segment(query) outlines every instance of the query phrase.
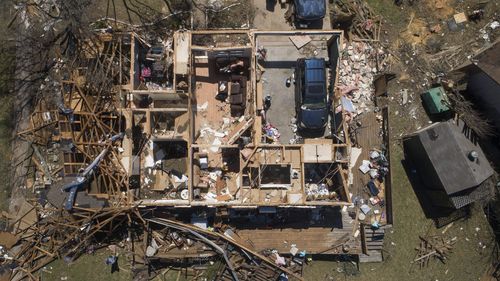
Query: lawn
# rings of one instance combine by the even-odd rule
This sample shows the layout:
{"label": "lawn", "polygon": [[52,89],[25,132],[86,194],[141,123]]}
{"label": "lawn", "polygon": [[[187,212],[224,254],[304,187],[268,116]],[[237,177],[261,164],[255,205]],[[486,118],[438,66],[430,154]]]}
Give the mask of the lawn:
{"label": "lawn", "polygon": [[[130,263],[125,258],[122,251],[118,259],[119,268],[118,272],[111,273],[111,267],[105,264],[105,260],[112,252],[106,248],[98,250],[95,254],[89,255],[84,255],[71,264],[68,264],[61,260],[57,260],[47,266],[38,273],[42,280],[50,281],[71,280],[71,281],[98,280],[116,281],[121,280],[132,280],[132,275]],[[159,281],[185,281],[192,280],[192,275],[185,276],[185,272],[172,268],[168,268],[159,270],[159,275],[152,280]],[[209,269],[202,273],[199,278],[207,277],[209,281],[214,273],[218,263],[214,263]]]}
{"label": "lawn", "polygon": [[401,148],[397,143],[391,147],[393,170],[393,193],[394,227],[386,234],[384,256],[386,260],[382,263],[360,264],[360,273],[356,276],[346,276],[342,271],[345,264],[325,261],[313,261],[311,265],[306,268],[305,273],[306,280],[330,280],[324,277],[342,278],[340,280],[357,280],[361,281],[386,280],[396,281],[403,280],[478,280],[489,266],[494,245],[492,233],[482,210],[475,208],[469,220],[455,222],[444,235],[451,237],[457,237],[457,242],[447,263],[443,264],[438,261],[431,262],[427,268],[421,269],[416,265],[412,266],[411,262],[415,257],[416,253],[415,248],[419,243],[419,235],[425,236],[427,233],[440,235],[443,229],[436,229],[432,220],[426,218],[403,168],[400,162],[403,156]]}
{"label": "lawn", "polygon": [[85,255],[81,257],[75,262],[71,264],[68,264],[61,260],[58,260],[48,265],[44,269],[39,272],[42,280],[52,281],[69,280],[105,280],[109,281],[128,280],[132,280],[132,277],[129,264],[123,257],[119,256],[118,261],[120,270],[117,272],[111,273],[111,267],[105,264],[105,259],[111,253],[107,249],[96,252],[94,255]]}
{"label": "lawn", "polygon": [[[11,65],[8,65],[9,60],[8,54],[0,51],[0,178],[5,179],[0,182],[0,210],[7,210],[9,206],[9,199],[11,188],[9,181],[10,156],[11,148],[10,144],[11,136],[11,130],[12,126],[11,121],[11,108],[10,85],[9,81],[11,78]],[[0,1],[0,42],[6,40],[8,35],[6,26],[10,18],[9,13],[10,9],[8,7],[9,1]]]}
{"label": "lawn", "polygon": [[394,0],[366,0],[366,1],[372,9],[375,14],[380,15],[389,23],[403,23],[407,20],[403,13],[401,13],[401,8],[400,8],[394,4]]}

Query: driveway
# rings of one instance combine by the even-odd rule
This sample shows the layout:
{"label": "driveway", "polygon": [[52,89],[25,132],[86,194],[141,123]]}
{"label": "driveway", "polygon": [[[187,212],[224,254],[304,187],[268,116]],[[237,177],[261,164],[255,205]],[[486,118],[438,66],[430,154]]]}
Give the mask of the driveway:
{"label": "driveway", "polygon": [[[285,19],[285,14],[288,8],[288,4],[283,5],[279,4],[279,0],[253,0],[253,4],[255,8],[255,15],[253,23],[253,27],[259,30],[292,30],[296,28],[288,24]],[[327,12],[322,25],[317,25],[320,27],[316,29],[331,30],[330,18],[330,14]],[[329,11],[328,6],[329,4],[327,0],[327,11]]]}

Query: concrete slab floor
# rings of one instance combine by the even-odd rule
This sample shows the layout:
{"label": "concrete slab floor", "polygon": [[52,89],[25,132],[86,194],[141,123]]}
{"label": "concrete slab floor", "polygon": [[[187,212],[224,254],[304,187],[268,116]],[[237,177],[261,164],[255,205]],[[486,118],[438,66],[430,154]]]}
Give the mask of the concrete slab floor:
{"label": "concrete slab floor", "polygon": [[263,90],[264,97],[269,94],[272,100],[271,105],[266,114],[267,120],[268,122],[277,128],[280,134],[280,143],[285,144],[289,144],[290,140],[295,138],[295,133],[304,138],[311,138],[326,137],[331,135],[331,126],[329,121],[326,130],[319,132],[292,132],[291,119],[296,117],[295,106],[295,87],[293,83],[288,87],[286,87],[286,79],[290,78],[294,72],[294,68],[267,68],[262,77],[263,81],[264,81]]}
{"label": "concrete slab floor", "polygon": [[290,139],[294,138],[294,133],[291,128],[291,118],[295,118],[295,111],[294,84],[287,88],[285,83],[287,78],[291,77],[294,71],[294,68],[267,68],[265,73],[263,74],[262,78],[264,82],[263,87],[263,91],[264,97],[269,94],[272,98],[271,105],[266,114],[267,121],[278,129],[281,136],[279,141],[283,144],[289,144]]}
{"label": "concrete slab floor", "polygon": [[[312,41],[299,50],[292,43],[288,36],[266,35],[259,35],[256,40],[258,46],[263,46],[267,51],[266,61],[264,64],[265,71],[262,77],[264,82],[263,87],[263,96],[270,95],[272,99],[271,106],[267,113],[267,121],[278,129],[281,135],[280,142],[284,144],[288,144],[295,134],[292,130],[291,126],[291,119],[295,117],[295,100],[294,93],[295,87],[293,83],[287,88],[285,84],[286,79],[293,75],[297,59],[304,57],[324,57],[328,62],[327,45],[327,41],[331,35],[311,35]],[[324,133],[304,134],[303,137],[310,138],[320,137],[328,135],[330,130],[328,128]]]}
{"label": "concrete slab floor", "polygon": [[295,63],[298,58],[307,57],[320,57],[325,58],[328,62],[327,41],[332,35],[310,35],[312,41],[307,44],[299,50],[295,46],[290,40],[288,35],[258,35],[256,41],[257,46],[263,46],[267,51],[267,56],[266,63],[267,67],[273,67],[286,68],[295,66]]}

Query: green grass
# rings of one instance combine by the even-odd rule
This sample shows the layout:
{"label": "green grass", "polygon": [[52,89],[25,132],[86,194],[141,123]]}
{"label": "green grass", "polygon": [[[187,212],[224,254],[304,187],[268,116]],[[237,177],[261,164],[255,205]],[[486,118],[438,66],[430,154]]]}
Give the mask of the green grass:
{"label": "green grass", "polygon": [[[344,273],[337,272],[337,268],[343,269],[343,264],[323,261],[315,261],[305,269],[306,280],[327,280],[324,276],[332,276],[338,280],[356,280],[360,281],[387,280],[393,281],[406,280],[441,280],[454,280],[459,281],[478,280],[484,273],[490,265],[495,245],[493,233],[483,211],[479,206],[472,209],[472,216],[468,219],[454,222],[444,235],[448,237],[457,237],[457,241],[447,263],[443,264],[436,260],[429,263],[429,267],[420,270],[417,264],[412,266],[411,262],[416,258],[416,248],[419,244],[419,235],[423,236],[435,234],[442,234],[443,228],[437,230],[432,220],[426,217],[401,162],[404,157],[402,148],[399,139],[401,133],[405,134],[413,131],[419,126],[425,126],[428,120],[422,107],[415,100],[413,106],[418,106],[418,120],[414,120],[407,114],[401,113],[396,117],[395,111],[406,112],[398,103],[397,95],[391,103],[391,164],[393,179],[392,189],[394,222],[392,229],[386,231],[384,250],[385,261],[381,263],[370,263],[360,264],[360,273],[356,276],[346,277]],[[408,85],[399,85],[394,82],[390,84],[389,95],[396,95],[400,88],[408,87]],[[482,248],[479,244],[487,246]]]}
{"label": "green grass", "polygon": [[[10,62],[9,55],[3,52],[0,52],[0,176],[3,180],[0,183],[0,210],[7,210],[9,207],[9,200],[11,189],[9,178],[11,149],[10,143],[12,130],[11,118],[12,106],[10,91],[11,83],[9,82],[12,77],[12,66],[7,63]],[[0,42],[6,40],[9,34],[6,26],[10,18],[8,5],[11,3],[8,1],[0,1]],[[2,47],[4,43],[0,43]]]}
{"label": "green grass", "polygon": [[[84,255],[71,264],[67,264],[61,260],[54,261],[38,272],[38,276],[45,281],[59,281],[63,279],[71,281],[85,281],[90,280],[97,281],[104,280],[109,281],[128,280],[132,280],[131,265],[121,253],[118,260],[120,270],[111,274],[111,267],[105,264],[105,260],[111,253],[107,248],[103,248],[92,255]],[[160,270],[158,276],[151,280],[160,281],[185,281],[192,280],[193,276],[189,275],[185,278],[185,272],[172,268]],[[214,263],[214,265],[209,267],[199,278],[207,277],[211,281],[211,276],[215,275],[218,263]]]}
{"label": "green grass", "polygon": [[[412,266],[411,262],[415,257],[416,253],[415,248],[419,243],[419,235],[425,236],[426,232],[435,233],[441,233],[442,229],[437,230],[434,226],[433,222],[425,217],[421,207],[400,163],[402,152],[398,145],[394,145],[392,149],[393,165],[393,189],[394,227],[386,234],[384,256],[386,260],[382,263],[360,264],[360,275],[347,277],[342,273],[337,272],[337,268],[343,268],[342,264],[323,261],[315,261],[305,269],[306,280],[327,280],[324,276],[330,276],[347,280],[371,281],[376,280],[389,280],[393,281],[406,280],[477,280],[486,270],[490,263],[494,242],[492,234],[483,212],[479,209],[474,209],[471,218],[465,221],[455,222],[445,235],[458,238],[447,264],[442,264],[437,261],[431,261],[429,267],[421,270],[417,265]],[[486,245],[485,250],[478,246],[480,242]]]}
{"label": "green grass", "polygon": [[406,17],[406,12],[399,7],[394,4],[394,0],[365,0],[372,9],[375,14],[380,15],[389,23],[397,25],[400,24],[405,24]]}
{"label": "green grass", "polygon": [[44,270],[39,271],[42,280],[53,281],[59,281],[68,278],[65,280],[78,281],[91,280],[95,281],[102,280],[112,281],[125,280],[132,280],[132,276],[130,270],[130,266],[123,256],[119,256],[118,261],[120,269],[119,272],[111,273],[111,267],[105,264],[105,259],[111,253],[107,249],[98,251],[93,255],[86,255],[82,256],[73,263],[71,264],[66,264],[63,260],[58,260],[46,266]]}
{"label": "green grass", "polygon": [[7,210],[9,207],[9,201],[10,193],[12,188],[9,183],[10,160],[11,152],[10,140],[11,138],[11,120],[10,116],[11,110],[11,96],[4,96],[0,95],[0,177],[3,179],[0,183],[0,210]]}

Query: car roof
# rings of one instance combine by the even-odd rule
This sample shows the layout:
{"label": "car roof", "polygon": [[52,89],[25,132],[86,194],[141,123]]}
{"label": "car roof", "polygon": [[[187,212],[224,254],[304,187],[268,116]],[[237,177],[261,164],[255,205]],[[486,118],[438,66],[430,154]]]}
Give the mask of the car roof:
{"label": "car roof", "polygon": [[305,84],[308,85],[312,83],[324,83],[326,79],[325,70],[325,60],[322,58],[312,58],[310,59],[306,59],[305,62],[305,67],[304,72]]}
{"label": "car roof", "polygon": [[319,18],[324,17],[326,12],[325,7],[325,1],[327,0],[295,0],[295,7],[297,15],[301,18],[307,19],[308,18]]}

